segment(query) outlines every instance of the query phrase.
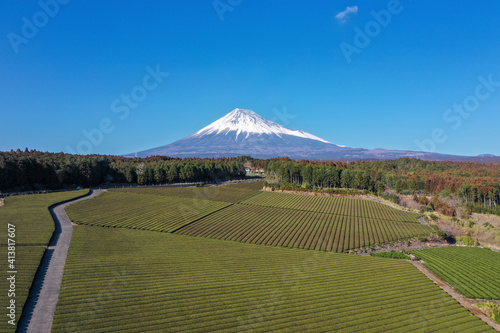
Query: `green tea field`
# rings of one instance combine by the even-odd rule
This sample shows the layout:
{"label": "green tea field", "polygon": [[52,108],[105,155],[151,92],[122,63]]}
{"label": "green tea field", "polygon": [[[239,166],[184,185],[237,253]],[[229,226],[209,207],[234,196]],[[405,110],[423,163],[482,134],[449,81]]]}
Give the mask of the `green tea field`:
{"label": "green tea field", "polygon": [[250,331],[255,332],[279,331],[284,332],[388,332],[448,332],[452,331],[485,332],[494,331],[489,326],[463,308],[407,262],[377,258],[295,249],[277,248],[164,233],[85,226],[75,227],[52,332],[107,332],[119,330],[129,332],[205,332],[209,331],[230,332]]}
{"label": "green tea field", "polygon": [[[87,194],[88,190],[64,192],[6,197],[4,206],[0,207],[0,248],[3,252],[0,268],[4,275],[0,280],[0,288],[3,294],[1,306],[5,309],[8,305],[9,299],[16,299],[16,324],[21,315],[22,309],[26,301],[35,274],[39,266],[42,257],[53,233],[55,226],[48,208],[56,203],[72,199]],[[7,297],[7,292],[10,288],[10,284],[7,278],[7,271],[16,271],[15,276],[15,298]],[[13,261],[7,261],[8,238],[15,240],[15,255]],[[16,328],[7,323],[6,315],[0,326],[0,332],[13,332]],[[8,237],[8,228],[9,224],[14,225],[15,237]],[[8,266],[12,264],[13,268]]]}
{"label": "green tea field", "polygon": [[259,194],[258,190],[262,188],[264,182],[249,182],[247,183],[241,183],[222,186],[200,187],[175,188],[169,187],[137,188],[133,188],[129,189],[125,188],[112,190],[117,192],[142,194],[180,197],[194,199],[218,201],[237,203]]}
{"label": "green tea field", "polygon": [[233,205],[190,224],[178,230],[177,233],[189,235],[269,245],[339,252],[344,252],[350,249],[356,249],[427,235],[431,232],[430,227],[414,223],[400,222],[313,212],[261,206],[241,205]]}
{"label": "green tea field", "polygon": [[452,246],[448,247],[412,251],[412,253],[425,261],[424,265],[446,282],[452,286],[459,292],[469,298],[477,299],[500,300],[500,253],[492,251],[486,248]]}
{"label": "green tea field", "polygon": [[0,207],[0,244],[7,244],[7,224],[10,223],[16,225],[16,241],[17,245],[47,245],[55,228],[54,222],[48,209],[48,207],[57,203],[79,197],[88,193],[88,190],[80,190],[76,191],[60,192],[53,193],[16,196],[7,197],[5,200],[5,206]]}
{"label": "green tea field", "polygon": [[66,208],[67,215],[75,222],[79,224],[96,225],[110,227],[117,227],[167,232],[172,232],[183,226],[225,207],[231,204],[226,202],[197,199],[191,199],[183,197],[138,194],[134,191],[127,192],[123,191],[111,191],[102,194],[98,197],[71,205]]}
{"label": "green tea field", "polygon": [[418,223],[417,219],[419,215],[414,213],[398,210],[380,203],[368,200],[339,197],[330,197],[303,195],[283,193],[269,192],[263,192],[244,201],[242,203],[253,205],[261,205],[265,206],[283,208],[341,215],[353,217],[361,217],[385,220],[411,222]]}
{"label": "green tea field", "polygon": [[166,187],[121,189],[113,189],[99,197],[69,206],[67,212],[72,221],[81,224],[167,232],[175,232],[181,234],[266,245],[339,252],[385,244],[429,235],[432,231],[430,227],[417,223],[418,214],[398,210],[376,202],[359,199],[311,196],[265,192],[257,190],[262,186],[262,182],[253,182],[216,187],[170,188]]}

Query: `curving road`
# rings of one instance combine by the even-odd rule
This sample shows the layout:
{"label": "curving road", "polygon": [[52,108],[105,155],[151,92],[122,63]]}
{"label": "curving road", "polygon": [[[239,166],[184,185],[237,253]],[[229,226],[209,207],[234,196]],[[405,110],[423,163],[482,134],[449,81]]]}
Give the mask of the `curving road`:
{"label": "curving road", "polygon": [[65,207],[71,204],[82,200],[86,200],[100,195],[104,190],[91,190],[87,196],[83,197],[57,205],[51,208],[50,212],[55,222],[56,228],[48,247],[42,259],[39,269],[36,274],[31,288],[25,308],[19,322],[18,331],[31,333],[32,332],[48,333],[50,332],[57,303],[69,247],[71,241],[73,226],[65,211]]}

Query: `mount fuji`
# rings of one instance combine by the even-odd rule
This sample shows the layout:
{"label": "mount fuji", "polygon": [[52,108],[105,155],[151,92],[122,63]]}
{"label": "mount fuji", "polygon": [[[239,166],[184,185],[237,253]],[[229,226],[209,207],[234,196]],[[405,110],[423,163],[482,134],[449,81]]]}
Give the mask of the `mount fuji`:
{"label": "mount fuji", "polygon": [[[253,111],[238,108],[198,131],[184,138],[170,144],[126,155],[128,157],[144,157],[157,155],[175,157],[197,157],[202,158],[233,157],[245,155],[264,159],[276,157],[288,157],[294,159],[329,160],[366,160],[393,159],[403,157],[411,157],[429,160],[473,160],[491,159],[487,157],[481,157],[469,158],[461,156],[422,152],[376,149],[351,148],[346,146],[332,143],[302,130],[292,130],[262,117]],[[497,160],[496,156],[490,158]]]}

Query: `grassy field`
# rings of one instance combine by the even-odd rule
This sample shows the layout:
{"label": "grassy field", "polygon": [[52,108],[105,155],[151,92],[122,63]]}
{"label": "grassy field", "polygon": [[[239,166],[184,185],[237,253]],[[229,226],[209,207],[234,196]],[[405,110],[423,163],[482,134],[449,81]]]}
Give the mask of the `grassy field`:
{"label": "grassy field", "polygon": [[26,301],[34,276],[45,251],[45,247],[49,242],[55,227],[54,222],[47,207],[54,204],[84,195],[88,190],[80,191],[73,191],[34,195],[14,196],[5,198],[5,206],[0,207],[0,248],[3,252],[0,267],[2,274],[0,281],[0,290],[2,290],[2,297],[0,297],[0,307],[6,312],[1,314],[4,318],[0,325],[0,332],[15,332],[15,326],[7,325],[6,308],[11,298],[6,294],[9,287],[7,279],[8,275],[6,272],[12,270],[8,267],[7,256],[8,223],[15,226],[15,235],[14,239],[16,243],[14,264],[16,273],[15,293],[16,309],[16,323],[18,322],[23,306]]}
{"label": "grassy field", "polygon": [[346,216],[261,206],[243,205],[233,205],[190,224],[178,230],[177,233],[181,234],[260,244],[327,251],[342,252],[349,250],[384,244],[399,240],[407,239],[429,234],[432,230],[427,226],[417,224]]}
{"label": "grassy field", "polygon": [[398,210],[377,202],[368,200],[338,197],[311,196],[307,195],[269,192],[262,192],[257,195],[242,202],[245,204],[258,205],[282,208],[340,215],[355,217],[362,217],[382,220],[399,221],[419,223],[417,219],[420,215],[414,213]]}
{"label": "grassy field", "polygon": [[106,192],[97,197],[68,206],[66,211],[71,220],[79,224],[106,226],[166,232],[171,232],[206,215],[230,205],[230,203],[224,202],[169,196],[162,196],[138,194],[133,190],[126,191],[116,191]]}
{"label": "grassy field", "polygon": [[408,263],[404,261],[296,249],[276,248],[171,234],[132,230],[77,226],[74,231],[53,326],[53,332],[106,332],[114,331],[141,332],[161,331],[170,332],[244,331],[263,332],[273,331],[298,332],[340,331],[345,332],[407,332],[411,331],[434,332],[464,331],[471,332],[493,331],[490,327],[466,310]]}
{"label": "grassy field", "polygon": [[473,247],[457,247],[453,246],[433,249],[417,250],[411,252],[425,261],[424,265],[466,297],[476,299],[485,299],[500,300],[500,253],[495,252],[488,249]]}

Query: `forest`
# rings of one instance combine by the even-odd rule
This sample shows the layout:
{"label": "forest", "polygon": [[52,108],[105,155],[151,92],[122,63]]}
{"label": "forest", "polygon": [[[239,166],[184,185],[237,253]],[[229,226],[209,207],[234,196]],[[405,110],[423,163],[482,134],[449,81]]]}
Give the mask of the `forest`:
{"label": "forest", "polygon": [[453,215],[443,203],[439,202],[438,197],[454,195],[460,199],[471,211],[489,213],[493,212],[500,215],[500,164],[485,164],[474,162],[447,162],[426,161],[418,159],[403,158],[396,160],[350,162],[312,161],[307,160],[297,161],[286,158],[276,158],[263,161],[266,175],[277,180],[282,184],[297,184],[303,187],[336,188],[367,190],[375,194],[381,194],[386,187],[395,190],[398,194],[430,195],[435,197],[433,205],[442,207],[447,215]]}
{"label": "forest", "polygon": [[[447,215],[453,216],[453,211],[437,198],[452,195],[460,199],[470,211],[500,214],[500,165],[471,162],[440,162],[406,158],[395,160],[347,162],[297,160],[286,158],[276,158],[260,160],[245,156],[234,158],[185,158],[185,159],[156,156],[145,158],[127,158],[119,156],[101,155],[77,155],[42,152],[27,149],[18,151],[0,152],[0,192],[39,189],[56,189],[77,186],[87,187],[100,185],[104,183],[119,183],[144,185],[236,179],[245,177],[245,163],[249,162],[255,167],[264,170],[267,178],[279,182],[280,186],[297,187],[308,189],[318,188],[325,189],[347,189],[368,192],[379,195],[389,188],[400,194],[414,195],[417,201],[440,210]],[[429,203],[425,195],[430,195],[434,198]]]}
{"label": "forest", "polygon": [[159,156],[144,158],[127,158],[118,156],[98,155],[73,155],[69,154],[40,152],[26,149],[25,151],[0,152],[0,192],[40,189],[56,189],[80,186],[84,187],[100,185],[104,183],[126,183],[144,185],[186,182],[215,181],[245,177],[245,170],[242,163],[247,158],[236,158],[200,159],[193,158],[187,159],[172,158]]}

